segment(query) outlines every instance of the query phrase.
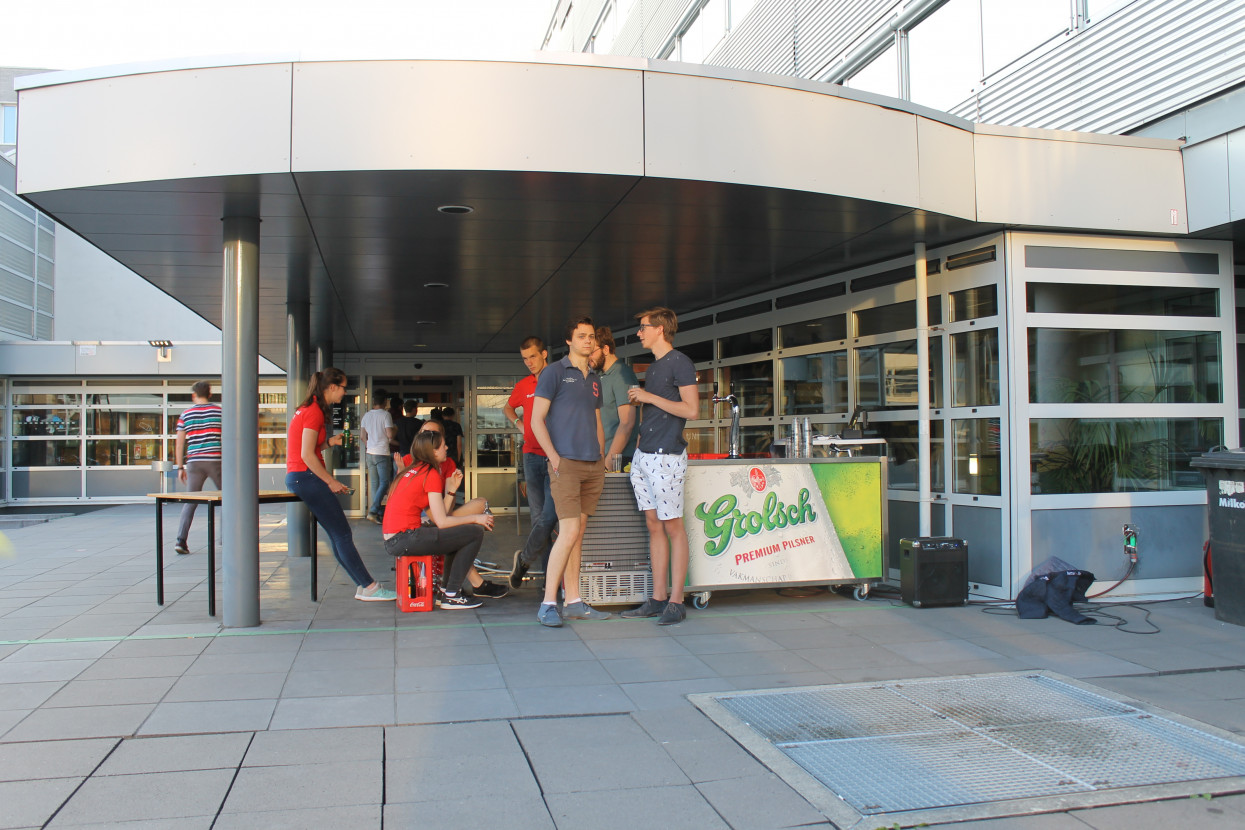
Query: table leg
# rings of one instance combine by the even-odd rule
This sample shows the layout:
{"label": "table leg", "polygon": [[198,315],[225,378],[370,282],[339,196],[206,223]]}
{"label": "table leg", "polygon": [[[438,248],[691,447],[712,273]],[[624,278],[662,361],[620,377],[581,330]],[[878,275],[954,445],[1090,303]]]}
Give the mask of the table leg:
{"label": "table leg", "polygon": [[310,563],[311,568],[310,579],[310,591],[311,599],[314,603],[318,601],[318,524],[313,515],[311,518]]}
{"label": "table leg", "polygon": [[156,555],[157,559],[156,568],[157,598],[158,605],[163,606],[164,600],[163,561],[162,518],[162,500],[156,499]]}
{"label": "table leg", "polygon": [[210,616],[216,617],[215,566],[216,561],[215,552],[215,528],[214,519],[215,507],[210,501],[207,505],[208,519],[208,608]]}

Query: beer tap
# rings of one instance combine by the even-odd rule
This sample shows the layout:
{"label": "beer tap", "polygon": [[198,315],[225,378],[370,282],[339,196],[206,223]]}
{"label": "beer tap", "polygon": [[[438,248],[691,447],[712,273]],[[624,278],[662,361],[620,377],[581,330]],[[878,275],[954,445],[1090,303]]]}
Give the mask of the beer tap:
{"label": "beer tap", "polygon": [[740,408],[737,396],[733,394],[722,396],[715,393],[712,399],[714,403],[729,403],[731,407],[731,424],[728,443],[728,457],[732,459],[740,458],[741,450]]}

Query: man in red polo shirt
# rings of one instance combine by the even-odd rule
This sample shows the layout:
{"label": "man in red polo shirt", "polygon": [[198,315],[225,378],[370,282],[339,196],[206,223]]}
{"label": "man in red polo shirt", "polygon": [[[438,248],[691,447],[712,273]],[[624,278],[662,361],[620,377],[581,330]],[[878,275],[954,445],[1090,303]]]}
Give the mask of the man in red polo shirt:
{"label": "man in red polo shirt", "polygon": [[[544,342],[538,337],[530,336],[521,343],[520,355],[530,374],[516,384],[507,404],[503,410],[509,422],[522,429],[524,437],[522,462],[532,525],[524,548],[515,551],[509,585],[515,589],[521,587],[524,576],[531,566],[540,561],[543,568],[547,563],[552,544],[552,535],[557,526],[556,510],[551,493],[546,453],[531,430],[532,402],[539,376],[547,364],[548,352]],[[522,419],[517,413],[522,409]]]}

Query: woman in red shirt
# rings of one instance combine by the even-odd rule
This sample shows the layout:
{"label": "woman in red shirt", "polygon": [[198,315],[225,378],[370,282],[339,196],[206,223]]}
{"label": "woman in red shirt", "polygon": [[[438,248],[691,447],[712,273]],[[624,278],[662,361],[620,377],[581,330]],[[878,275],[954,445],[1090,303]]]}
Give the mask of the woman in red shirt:
{"label": "woman in red shirt", "polygon": [[[447,456],[447,448],[442,434],[435,431],[419,432],[412,445],[412,461],[399,473],[390,489],[382,525],[386,549],[392,556],[453,555],[453,561],[447,568],[441,607],[451,609],[470,609],[481,605],[480,599],[463,595],[462,586],[481,546],[485,530],[492,530],[494,522],[492,514],[448,515],[445,508],[444,485],[439,468]],[[421,513],[426,510],[432,520],[433,526],[422,526]]]}
{"label": "woman in red shirt", "polygon": [[313,375],[305,398],[290,421],[287,433],[287,489],[303,501],[329,536],[335,558],[357,586],[355,598],[364,601],[396,600],[396,593],[372,579],[354,544],[351,529],[335,494],[348,492],[349,488],[330,474],[324,465],[322,453],[324,446],[341,446],[341,434],[327,438],[326,424],[330,406],[341,401],[347,386],[347,377],[338,369],[330,367]]}

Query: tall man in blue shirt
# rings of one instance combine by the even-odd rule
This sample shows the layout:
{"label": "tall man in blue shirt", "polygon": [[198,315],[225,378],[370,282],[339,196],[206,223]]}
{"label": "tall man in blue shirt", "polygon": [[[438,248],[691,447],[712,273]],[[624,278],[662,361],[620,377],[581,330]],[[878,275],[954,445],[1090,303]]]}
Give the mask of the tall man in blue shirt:
{"label": "tall man in blue shirt", "polygon": [[[566,329],[567,356],[547,366],[540,374],[532,401],[531,430],[547,455],[552,497],[556,508],[559,534],[549,556],[544,597],[538,613],[540,624],[550,627],[560,627],[564,619],[606,619],[613,615],[589,607],[582,599],[580,589],[580,571],[582,538],[588,517],[594,512],[604,485],[604,469],[601,449],[604,439],[600,410],[601,396],[600,378],[590,365],[590,357],[596,346],[595,328],[590,318],[582,317],[571,322]],[[556,602],[559,582],[564,588],[564,607],[560,615]]]}
{"label": "tall man in blue shirt", "polygon": [[[642,346],[653,354],[654,360],[645,372],[645,389],[632,388],[628,394],[632,403],[642,405],[640,432],[630,476],[638,507],[644,513],[650,537],[650,554],[654,594],[639,607],[622,612],[623,617],[659,617],[658,625],[677,624],[685,618],[683,594],[689,563],[689,541],[683,521],[684,482],[688,460],[683,432],[686,420],[697,417],[699,406],[698,388],[694,364],[687,356],[673,348],[673,338],[677,328],[677,316],[669,308],[656,307],[635,315],[640,322],[638,337]],[[666,587],[667,574],[670,579],[669,594]]]}

